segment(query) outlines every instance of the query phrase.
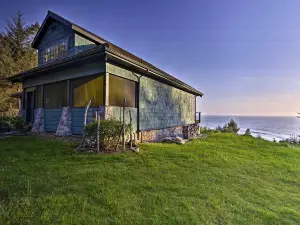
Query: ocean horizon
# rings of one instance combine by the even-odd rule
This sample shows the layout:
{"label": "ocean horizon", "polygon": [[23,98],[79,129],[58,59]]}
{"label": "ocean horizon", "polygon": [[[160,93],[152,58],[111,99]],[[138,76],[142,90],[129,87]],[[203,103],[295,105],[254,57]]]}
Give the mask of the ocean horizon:
{"label": "ocean horizon", "polygon": [[267,140],[271,141],[275,139],[277,141],[292,137],[299,137],[300,133],[300,119],[295,116],[237,116],[231,115],[233,116],[227,115],[201,115],[201,121],[200,125],[208,127],[212,129],[216,128],[218,125],[222,126],[227,123],[233,118],[237,123],[240,128],[239,134],[244,134],[247,128],[249,128],[251,132],[252,136],[257,137],[258,135]]}

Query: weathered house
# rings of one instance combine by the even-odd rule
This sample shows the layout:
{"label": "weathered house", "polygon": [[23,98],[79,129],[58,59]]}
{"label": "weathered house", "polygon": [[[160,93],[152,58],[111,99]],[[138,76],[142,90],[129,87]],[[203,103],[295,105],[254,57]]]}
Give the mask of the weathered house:
{"label": "weathered house", "polygon": [[195,117],[196,113],[196,97],[204,95],[199,91],[195,89],[138,57],[75,24],[54,13],[49,11],[41,27],[33,41],[32,47],[38,50],[38,66],[34,68],[8,78],[13,82],[21,82],[23,86],[22,109],[27,124],[33,124],[33,132],[56,132],[61,135],[80,134],[83,130],[83,123],[85,107],[91,99],[91,105],[88,115],[88,120],[91,121],[96,110],[100,111],[102,118],[112,118],[119,119],[122,115],[121,106],[126,98],[126,121],[130,120],[127,112],[131,112],[137,137],[142,140],[160,140],[163,136],[176,135],[182,136],[198,124]]}

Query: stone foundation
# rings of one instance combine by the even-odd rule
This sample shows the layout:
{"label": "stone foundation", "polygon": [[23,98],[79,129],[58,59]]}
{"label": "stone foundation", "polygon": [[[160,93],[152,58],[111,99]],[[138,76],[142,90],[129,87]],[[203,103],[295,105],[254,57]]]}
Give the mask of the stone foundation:
{"label": "stone foundation", "polygon": [[186,139],[190,139],[194,138],[198,135],[200,134],[200,126],[197,122],[197,124],[193,124],[181,126],[169,127],[171,128],[158,129],[142,131],[140,133],[140,138],[139,138],[141,142],[159,142],[163,140],[163,138],[168,137],[174,137],[176,136],[181,137]]}
{"label": "stone foundation", "polygon": [[151,130],[143,131],[141,131],[141,138],[140,138],[142,142],[157,142],[162,141],[163,138],[172,136],[176,136],[183,137],[183,127],[181,126],[175,126],[177,127],[172,127],[168,128]]}
{"label": "stone foundation", "polygon": [[34,123],[32,127],[31,132],[36,133],[40,133],[44,132],[44,113],[43,108],[38,108],[37,110],[36,108],[34,119],[35,117]]}
{"label": "stone foundation", "polygon": [[191,139],[197,137],[200,133],[200,124],[198,123],[194,123],[196,124],[192,124],[184,126],[183,127],[183,135],[185,139]]}
{"label": "stone foundation", "polygon": [[58,125],[56,133],[57,136],[71,136],[72,134],[72,129],[71,112],[71,108],[69,107],[64,107],[62,113],[59,124]]}

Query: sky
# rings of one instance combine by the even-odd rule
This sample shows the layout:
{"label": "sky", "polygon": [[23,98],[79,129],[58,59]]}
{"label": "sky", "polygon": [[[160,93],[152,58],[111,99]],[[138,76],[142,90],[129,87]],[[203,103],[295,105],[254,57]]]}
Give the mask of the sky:
{"label": "sky", "polygon": [[204,93],[203,98],[197,97],[197,110],[207,115],[295,116],[300,109],[300,0],[294,0],[150,0],[112,0],[106,1],[94,0],[90,1],[62,0],[43,1],[29,0],[10,0],[0,8],[0,31],[4,30],[6,21],[19,9],[24,15],[25,21],[29,24],[37,22],[41,24],[46,15],[48,10],[52,11],[89,30],[140,57],[185,82]]}

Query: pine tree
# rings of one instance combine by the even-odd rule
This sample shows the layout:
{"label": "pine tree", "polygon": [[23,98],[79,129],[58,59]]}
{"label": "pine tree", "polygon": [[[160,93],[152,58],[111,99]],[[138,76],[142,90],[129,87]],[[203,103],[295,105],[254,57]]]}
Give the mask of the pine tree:
{"label": "pine tree", "polygon": [[11,94],[21,90],[20,84],[12,84],[5,79],[12,75],[16,74],[34,67],[37,65],[37,51],[31,48],[30,45],[32,41],[34,36],[39,28],[39,24],[37,23],[27,26],[23,19],[22,13],[18,12],[7,22],[5,30],[0,35],[0,115],[13,115],[17,113],[18,104],[16,99],[10,97]]}
{"label": "pine tree", "polygon": [[232,118],[228,124],[228,128],[230,133],[236,133],[237,134],[238,133],[240,129],[237,124]]}

